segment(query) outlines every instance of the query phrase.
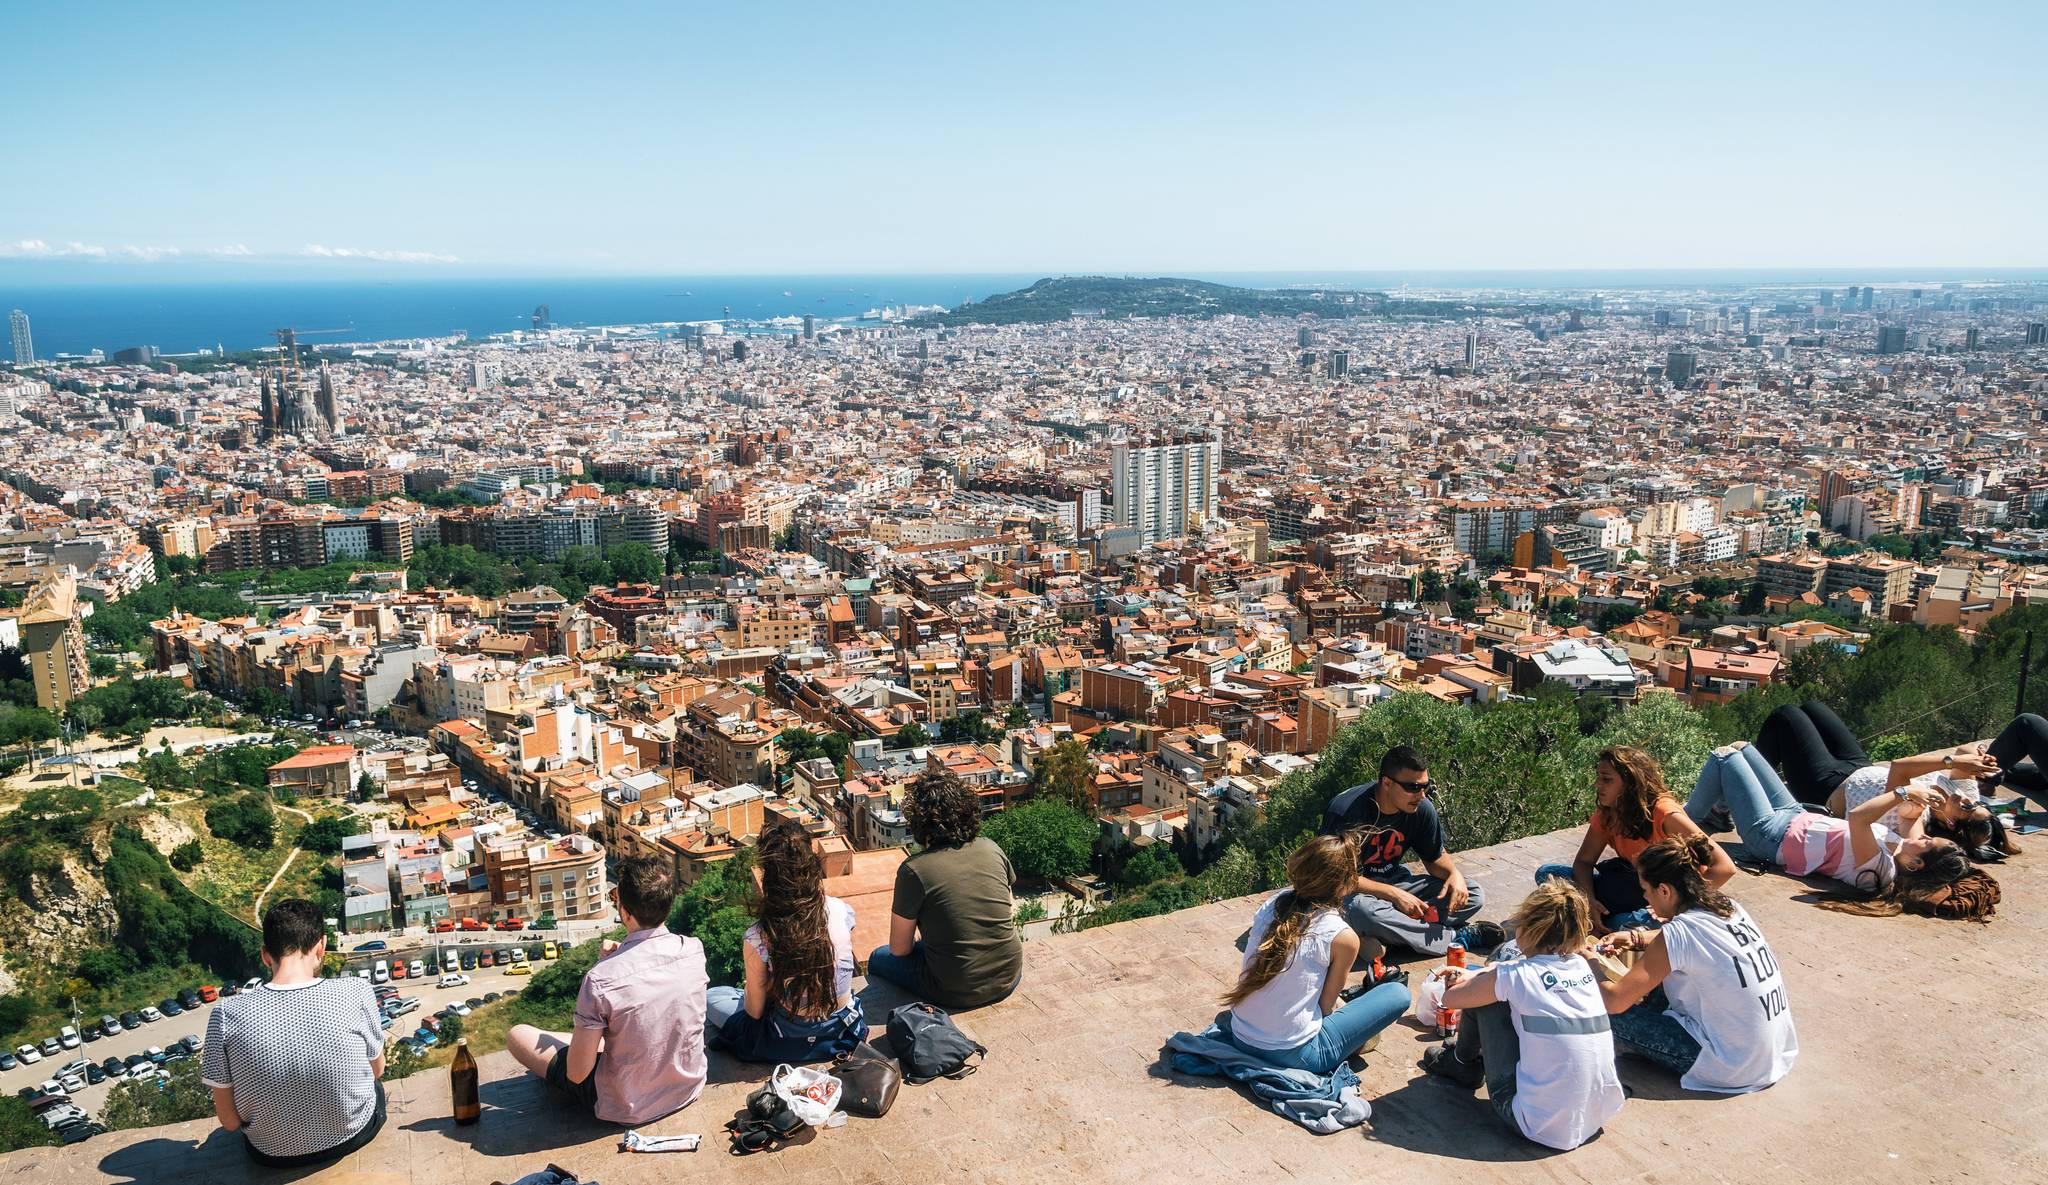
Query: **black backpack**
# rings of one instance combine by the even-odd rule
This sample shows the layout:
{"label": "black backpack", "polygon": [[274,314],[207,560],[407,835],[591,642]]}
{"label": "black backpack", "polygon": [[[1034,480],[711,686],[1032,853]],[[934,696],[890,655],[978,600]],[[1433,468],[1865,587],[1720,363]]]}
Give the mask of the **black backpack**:
{"label": "black backpack", "polygon": [[978,1059],[986,1055],[985,1047],[965,1036],[944,1011],[930,1004],[919,1002],[900,1006],[892,1012],[887,1027],[887,1037],[902,1066],[905,1082],[922,1084],[940,1077],[962,1079],[979,1068]]}

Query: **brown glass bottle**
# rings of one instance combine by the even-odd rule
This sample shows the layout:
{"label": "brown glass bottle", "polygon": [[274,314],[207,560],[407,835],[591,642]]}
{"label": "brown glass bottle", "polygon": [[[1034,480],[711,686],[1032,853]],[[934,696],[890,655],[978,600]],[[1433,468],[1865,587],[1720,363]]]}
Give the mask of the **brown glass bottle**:
{"label": "brown glass bottle", "polygon": [[479,1119],[481,1111],[479,1097],[479,1075],[477,1062],[468,1049],[466,1039],[460,1039],[450,1066],[454,1121],[459,1125],[475,1124]]}

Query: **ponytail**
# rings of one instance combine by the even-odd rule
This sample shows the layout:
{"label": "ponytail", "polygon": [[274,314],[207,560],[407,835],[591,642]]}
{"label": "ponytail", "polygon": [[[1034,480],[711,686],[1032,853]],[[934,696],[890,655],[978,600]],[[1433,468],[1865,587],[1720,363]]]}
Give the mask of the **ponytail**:
{"label": "ponytail", "polygon": [[1237,983],[1221,1002],[1227,1007],[1234,1007],[1266,986],[1290,964],[1309,922],[1324,910],[1337,908],[1357,876],[1357,846],[1348,839],[1321,835],[1308,841],[1289,858],[1287,868],[1291,887],[1275,898],[1272,918],[1252,958],[1246,963]]}

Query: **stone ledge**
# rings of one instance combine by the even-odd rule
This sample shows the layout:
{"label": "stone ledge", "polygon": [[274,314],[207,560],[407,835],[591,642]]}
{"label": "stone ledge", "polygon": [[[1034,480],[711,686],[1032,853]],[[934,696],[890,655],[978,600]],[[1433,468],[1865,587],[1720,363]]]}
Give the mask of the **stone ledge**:
{"label": "stone ledge", "polygon": [[[1250,898],[1028,943],[1025,985],[1010,1001],[962,1016],[962,1026],[991,1048],[986,1068],[963,1081],[907,1087],[885,1120],[855,1120],[774,1154],[730,1157],[719,1130],[766,1071],[713,1055],[711,1084],[697,1104],[646,1129],[704,1135],[700,1152],[639,1156],[617,1152],[618,1128],[575,1117],[501,1053],[484,1059],[484,1121],[470,1130],[452,1127],[444,1076],[434,1072],[391,1085],[388,1127],[372,1145],[336,1165],[294,1172],[253,1167],[235,1139],[202,1122],[100,1137],[70,1149],[31,1149],[0,1158],[0,1182],[190,1183],[319,1181],[353,1185],[489,1185],[553,1163],[606,1185],[683,1180],[856,1184],[920,1180],[1049,1184],[1153,1179],[1205,1182],[1368,1179],[1407,1182],[1741,1182],[1800,1183],[2048,1180],[2048,1026],[2042,1026],[2048,886],[2024,858],[1996,870],[2006,893],[1989,927],[1913,918],[1865,919],[1813,909],[1806,886],[1781,876],[1739,877],[1732,889],[1770,935],[1787,980],[1803,1049],[1796,1070],[1772,1090],[1735,1098],[1689,1095],[1668,1072],[1628,1059],[1622,1069],[1635,1098],[1599,1138],[1573,1153],[1556,1154],[1507,1136],[1480,1101],[1420,1077],[1415,1061],[1429,1038],[1410,1024],[1389,1029],[1362,1076],[1375,1113],[1365,1130],[1313,1137],[1231,1088],[1168,1073],[1158,1051],[1168,1033],[1205,1024],[1238,965],[1235,944],[1256,905]],[[1539,863],[1570,858],[1577,833],[1557,833],[1460,856],[1504,914]],[[899,999],[878,985],[865,991],[874,1017]]]}

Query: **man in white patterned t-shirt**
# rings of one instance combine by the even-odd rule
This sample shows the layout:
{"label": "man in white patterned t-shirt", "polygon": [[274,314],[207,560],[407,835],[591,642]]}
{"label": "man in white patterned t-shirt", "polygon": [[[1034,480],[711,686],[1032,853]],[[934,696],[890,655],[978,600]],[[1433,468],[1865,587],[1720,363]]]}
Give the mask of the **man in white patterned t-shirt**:
{"label": "man in white patterned t-shirt", "polygon": [[316,904],[295,898],[272,905],[263,918],[263,960],[271,979],[260,989],[219,1002],[211,1015],[203,1048],[202,1078],[212,1090],[217,1119],[225,1130],[243,1132],[251,1157],[262,1164],[286,1167],[313,1164],[340,1157],[370,1142],[385,1119],[385,1098],[379,1081],[384,1068],[382,1022],[371,986],[359,977],[319,978],[326,947],[323,918]]}

